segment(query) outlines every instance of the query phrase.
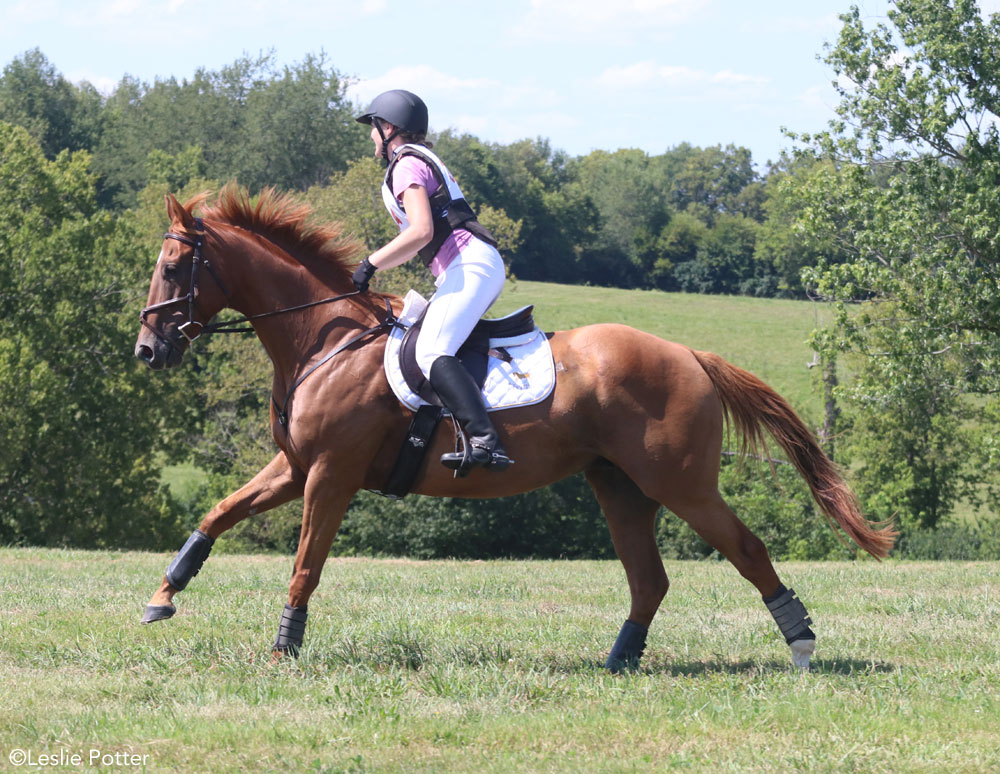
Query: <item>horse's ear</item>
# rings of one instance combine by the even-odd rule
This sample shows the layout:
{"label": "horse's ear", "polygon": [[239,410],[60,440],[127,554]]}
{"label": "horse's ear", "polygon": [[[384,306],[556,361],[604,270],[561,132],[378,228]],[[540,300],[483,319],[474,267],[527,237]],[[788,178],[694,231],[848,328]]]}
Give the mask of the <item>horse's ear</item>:
{"label": "horse's ear", "polygon": [[173,194],[168,193],[165,198],[168,215],[172,224],[177,223],[181,224],[184,228],[193,228],[195,224],[193,216],[180,204]]}

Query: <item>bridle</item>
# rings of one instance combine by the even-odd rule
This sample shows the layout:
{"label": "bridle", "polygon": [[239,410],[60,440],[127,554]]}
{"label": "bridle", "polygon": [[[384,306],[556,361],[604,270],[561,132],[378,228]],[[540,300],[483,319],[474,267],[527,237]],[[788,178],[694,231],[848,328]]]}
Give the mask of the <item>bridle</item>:
{"label": "bridle", "polygon": [[170,338],[149,323],[147,318],[150,312],[186,302],[188,310],[188,320],[178,326],[178,331],[189,343],[193,343],[203,332],[210,332],[211,326],[206,326],[195,319],[195,303],[198,287],[198,266],[203,266],[214,280],[228,301],[230,296],[225,284],[202,253],[205,235],[203,219],[194,218],[195,227],[193,238],[183,234],[168,232],[164,234],[164,238],[172,239],[193,247],[190,287],[186,295],[179,296],[145,307],[140,313],[140,323],[172,348],[178,342]]}
{"label": "bridle", "polygon": [[[230,295],[225,283],[202,254],[205,236],[203,218],[194,218],[195,227],[192,236],[170,232],[164,234],[165,239],[169,238],[194,247],[192,262],[190,287],[187,293],[146,307],[140,313],[140,323],[172,349],[178,344],[179,340],[171,339],[148,322],[148,313],[186,302],[188,310],[188,320],[178,326],[178,331],[191,344],[201,336],[216,333],[255,333],[254,327],[246,324],[256,320],[338,301],[359,295],[363,292],[359,290],[298,305],[246,316],[223,322],[206,325],[195,319],[195,300],[198,288],[198,271],[200,265],[205,268],[223,293],[229,306]],[[387,315],[385,320],[357,334],[333,349],[308,369],[293,383],[280,406],[272,393],[272,401],[279,421],[284,427],[288,420],[288,405],[295,391],[307,377],[338,354],[373,334],[389,330],[399,324],[388,298],[384,298]]]}

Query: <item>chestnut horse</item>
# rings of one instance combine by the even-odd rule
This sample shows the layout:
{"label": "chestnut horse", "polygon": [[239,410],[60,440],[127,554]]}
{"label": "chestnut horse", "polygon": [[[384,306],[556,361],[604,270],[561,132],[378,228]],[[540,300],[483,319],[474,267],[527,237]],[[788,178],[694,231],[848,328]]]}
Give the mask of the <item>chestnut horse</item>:
{"label": "chestnut horse", "polygon": [[[395,398],[381,370],[389,316],[402,310],[398,297],[354,292],[351,276],[359,247],[341,237],[339,227],[311,225],[309,208],[271,190],[263,191],[256,204],[231,183],[211,207],[202,195],[182,206],[173,196],[166,197],[170,225],[153,275],[135,353],[153,369],[176,367],[191,342],[225,306],[246,316],[274,365],[271,428],[279,452],[249,483],[214,506],[177,556],[145,611],[144,623],[174,614],[173,597],[201,567],[215,539],[243,519],[303,496],[301,536],[274,653],[297,652],[305,629],[306,607],[352,497],[361,489],[382,489],[408,429],[412,414]],[[493,413],[503,444],[517,464],[500,473],[480,469],[461,479],[437,462],[452,447],[451,433],[437,433],[412,491],[438,497],[500,497],[530,491],[583,470],[605,514],[616,553],[625,567],[632,607],[606,664],[613,671],[636,665],[645,645],[646,631],[669,587],[655,539],[654,520],[661,504],[685,521],[759,590],[800,666],[807,666],[815,641],[804,606],[779,580],[764,545],[727,506],[717,486],[725,424],[731,421],[742,437],[744,453],[761,447],[766,429],[804,477],[821,512],[867,552],[884,558],[894,542],[892,529],[865,521],[853,496],[810,433],[784,399],[757,378],[717,357],[621,325],[601,324],[550,334],[558,375],[554,393],[541,404]],[[199,206],[205,219],[192,215]]]}

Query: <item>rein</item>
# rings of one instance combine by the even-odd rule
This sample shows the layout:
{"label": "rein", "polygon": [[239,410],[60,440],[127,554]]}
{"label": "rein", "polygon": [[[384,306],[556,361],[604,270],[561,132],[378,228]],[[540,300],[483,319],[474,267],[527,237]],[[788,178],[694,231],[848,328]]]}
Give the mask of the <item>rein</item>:
{"label": "rein", "polygon": [[[225,284],[206,258],[202,255],[205,233],[203,218],[195,218],[194,238],[181,234],[166,232],[163,237],[178,241],[193,247],[191,281],[188,293],[145,307],[140,313],[140,323],[172,348],[178,343],[151,325],[146,319],[150,312],[181,303],[188,303],[188,320],[178,326],[178,332],[191,343],[201,336],[216,333],[254,333],[254,327],[245,324],[258,320],[335,302],[359,295],[364,291],[358,290],[302,304],[207,325],[198,322],[195,318],[198,267],[203,265],[224,295],[228,305],[230,294]],[[310,375],[337,355],[369,336],[391,329],[399,324],[388,299],[384,298],[387,314],[386,319],[352,337],[329,352],[320,360],[305,371],[293,384],[280,407],[273,394],[271,400],[279,422],[283,427],[287,427],[288,416],[287,407],[295,391]]]}

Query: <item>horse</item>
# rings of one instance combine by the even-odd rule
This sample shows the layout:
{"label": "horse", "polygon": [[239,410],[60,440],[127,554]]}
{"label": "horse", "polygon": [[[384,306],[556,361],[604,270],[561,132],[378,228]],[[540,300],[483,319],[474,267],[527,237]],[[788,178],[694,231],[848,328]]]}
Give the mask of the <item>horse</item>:
{"label": "horse", "polygon": [[[172,194],[165,197],[170,226],[154,269],[134,354],[152,369],[175,368],[197,335],[227,329],[211,319],[228,306],[253,328],[273,365],[270,423],[277,454],[246,484],[213,507],[175,557],[146,608],[143,623],[169,618],[176,610],[173,599],[201,569],[215,539],[242,520],[297,498],[303,498],[302,524],[289,591],[272,650],[274,659],[297,655],[303,641],[309,602],[348,506],[356,492],[381,488],[405,439],[412,414],[394,395],[381,371],[387,331],[403,304],[397,296],[355,290],[351,278],[360,249],[336,224],[317,224],[309,207],[288,194],[265,188],[254,203],[247,191],[230,182],[210,205],[205,193],[181,205]],[[887,556],[896,534],[889,524],[868,522],[838,470],[785,399],[758,378],[718,357],[619,324],[598,324],[547,334],[558,374],[553,393],[541,403],[493,413],[502,442],[516,463],[502,473],[478,469],[461,478],[435,461],[454,446],[450,434],[437,433],[411,491],[435,497],[492,498],[527,492],[583,471],[606,518],[615,551],[625,570],[631,607],[604,665],[613,672],[638,668],[649,627],[670,586],[654,536],[654,521],[661,505],[683,520],[757,589],[789,645],[793,663],[807,669],[816,643],[807,611],[794,591],[782,585],[763,542],[738,518],[719,493],[718,478],[725,432],[735,429],[746,455],[766,448],[766,434],[775,440],[806,482],[822,515],[864,550],[878,558]]]}

